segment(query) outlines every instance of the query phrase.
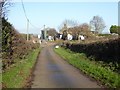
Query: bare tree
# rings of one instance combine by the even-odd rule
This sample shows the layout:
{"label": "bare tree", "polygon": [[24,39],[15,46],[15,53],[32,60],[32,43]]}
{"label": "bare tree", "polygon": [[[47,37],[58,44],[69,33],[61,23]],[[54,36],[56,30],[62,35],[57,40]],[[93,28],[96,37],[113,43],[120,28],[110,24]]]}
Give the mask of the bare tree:
{"label": "bare tree", "polygon": [[103,19],[101,18],[103,17],[96,16],[95,15],[91,21],[90,20],[90,25],[94,28],[96,32],[101,33],[104,29],[106,27]]}
{"label": "bare tree", "polygon": [[68,27],[74,27],[79,25],[78,22],[79,21],[73,20],[65,19],[58,28],[60,31],[64,26],[65,25]]}
{"label": "bare tree", "polygon": [[78,26],[78,22],[74,20],[71,20],[67,19],[63,21],[63,24],[67,24],[67,26],[73,27]]}
{"label": "bare tree", "polygon": [[1,19],[2,17],[7,18],[7,16],[9,9],[8,11],[9,6],[11,6],[13,4],[9,2],[11,1],[7,0],[0,0],[0,13]]}
{"label": "bare tree", "polygon": [[57,32],[54,28],[50,28],[48,32],[49,35],[52,36],[56,36]]}

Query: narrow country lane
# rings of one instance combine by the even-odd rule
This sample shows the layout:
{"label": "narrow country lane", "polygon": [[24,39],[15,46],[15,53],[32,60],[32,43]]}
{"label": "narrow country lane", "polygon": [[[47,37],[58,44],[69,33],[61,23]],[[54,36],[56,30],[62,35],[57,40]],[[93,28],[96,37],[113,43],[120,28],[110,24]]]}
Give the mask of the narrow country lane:
{"label": "narrow country lane", "polygon": [[80,70],[78,70],[71,65],[69,64],[65,61],[60,58],[53,50],[52,46],[46,46],[48,47],[44,47],[41,52],[39,56],[39,58],[35,67],[35,69],[33,73],[34,75],[31,88],[100,88],[100,86],[94,81],[92,81],[88,78],[82,75],[79,71]]}

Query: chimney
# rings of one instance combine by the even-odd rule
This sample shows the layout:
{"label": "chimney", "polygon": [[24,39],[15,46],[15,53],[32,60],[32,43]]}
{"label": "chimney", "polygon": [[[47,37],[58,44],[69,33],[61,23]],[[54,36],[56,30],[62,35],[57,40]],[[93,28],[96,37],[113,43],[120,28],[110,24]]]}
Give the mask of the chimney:
{"label": "chimney", "polygon": [[64,28],[67,28],[67,24],[64,24]]}

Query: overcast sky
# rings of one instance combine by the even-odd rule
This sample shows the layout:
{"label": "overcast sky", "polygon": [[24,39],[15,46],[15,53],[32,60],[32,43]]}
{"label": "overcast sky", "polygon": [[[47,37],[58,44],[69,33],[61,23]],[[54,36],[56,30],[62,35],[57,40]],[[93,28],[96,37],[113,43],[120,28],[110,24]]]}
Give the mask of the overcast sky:
{"label": "overcast sky", "polygon": [[[118,4],[117,0],[109,0],[109,3],[108,0],[104,1],[96,2],[93,0],[84,0],[84,2],[79,2],[79,0],[74,0],[74,3],[73,0],[66,0],[66,2],[54,2],[48,2],[48,0],[42,1],[40,0],[38,3],[38,0],[32,1],[32,2],[29,0],[27,2],[24,0],[24,6],[26,11],[27,17],[28,17],[30,21],[34,26],[30,25],[29,26],[29,31],[30,33],[39,34],[40,30],[42,29],[43,25],[46,25],[46,27],[56,28],[54,29],[58,30],[59,25],[66,19],[75,20],[79,22],[79,24],[86,23],[90,24],[89,23],[92,18],[97,15],[103,18],[105,22],[106,26],[104,32],[109,32],[109,29],[111,25],[118,25]],[[21,0],[17,0],[17,2],[12,2],[14,3],[12,7],[9,8],[10,12],[9,10],[8,17],[8,21],[21,33],[26,33],[27,23],[24,12],[23,11]],[[50,0],[52,1],[54,0]]]}

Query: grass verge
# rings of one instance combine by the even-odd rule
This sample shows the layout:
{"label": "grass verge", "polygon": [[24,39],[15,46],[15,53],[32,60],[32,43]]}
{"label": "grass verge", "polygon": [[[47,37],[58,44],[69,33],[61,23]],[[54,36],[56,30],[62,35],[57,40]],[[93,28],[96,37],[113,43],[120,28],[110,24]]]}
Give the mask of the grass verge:
{"label": "grass verge", "polygon": [[40,50],[40,48],[39,50],[38,48],[30,52],[29,53],[26,59],[21,60],[13,65],[13,67],[12,67],[8,70],[5,71],[2,75],[2,80],[5,87],[10,88],[21,88],[25,85],[26,81],[30,74],[33,67],[35,63]]}
{"label": "grass verge", "polygon": [[95,79],[100,81],[105,84],[105,85],[110,87],[113,88],[118,88],[120,84],[120,75],[114,72],[109,69],[107,69],[103,67],[99,66],[101,65],[96,65],[94,60],[94,62],[89,60],[85,54],[83,53],[76,53],[71,51],[67,49],[61,48],[61,47],[57,49],[54,49],[55,52],[59,55],[65,60],[82,71],[83,72],[90,75],[91,77],[95,78]]}

